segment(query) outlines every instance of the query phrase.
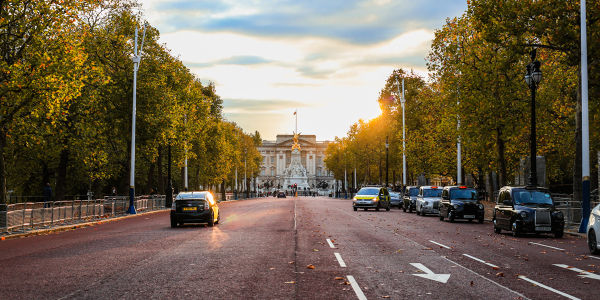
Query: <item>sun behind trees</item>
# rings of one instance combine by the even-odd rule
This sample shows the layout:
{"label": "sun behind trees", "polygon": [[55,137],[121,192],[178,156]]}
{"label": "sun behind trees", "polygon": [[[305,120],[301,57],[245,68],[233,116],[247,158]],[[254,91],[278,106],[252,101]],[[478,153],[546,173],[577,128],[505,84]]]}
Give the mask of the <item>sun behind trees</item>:
{"label": "sun behind trees", "polygon": [[[115,185],[119,193],[125,194],[128,187],[132,97],[132,38],[136,27],[141,28],[143,24],[136,1],[20,1],[3,1],[0,12],[0,32],[12,34],[1,34],[0,91],[0,203],[6,203],[8,190],[17,195],[40,195],[45,182],[50,182],[54,188],[56,200],[61,200],[65,195],[84,194],[90,189],[97,195],[108,194]],[[148,25],[137,85],[136,182],[138,193],[148,193],[153,190],[163,194],[166,187],[167,146],[171,145],[174,167],[183,167],[185,149],[188,149],[190,189],[217,187],[225,182],[230,187],[236,166],[243,167],[245,157],[250,170],[259,170],[260,157],[252,135],[245,134],[238,126],[223,119],[221,100],[212,84],[204,85],[159,41],[159,30]],[[173,175],[174,186],[183,186],[181,176]]]}
{"label": "sun behind trees", "polygon": [[[580,142],[580,121],[576,121],[579,113],[580,94],[579,87],[579,3],[560,1],[479,1],[468,1],[468,9],[462,16],[447,19],[446,25],[436,31],[427,60],[429,76],[427,80],[402,69],[394,70],[385,83],[378,100],[382,108],[382,115],[370,121],[361,120],[351,127],[346,137],[337,139],[328,152],[327,167],[334,171],[336,178],[343,180],[345,168],[349,173],[356,168],[358,184],[385,183],[385,137],[390,136],[390,182],[394,171],[396,182],[401,182],[402,166],[402,115],[399,101],[394,98],[398,90],[395,81],[405,76],[406,98],[406,152],[409,185],[421,174],[431,179],[439,176],[452,178],[456,183],[456,142],[461,134],[463,176],[470,175],[476,185],[484,187],[487,174],[497,173],[498,186],[514,183],[520,159],[528,156],[530,131],[529,90],[523,78],[531,49],[537,48],[544,76],[539,86],[536,104],[538,154],[546,157],[546,183],[557,192],[570,192],[573,183],[576,200],[581,177]],[[600,39],[594,38],[600,31],[600,1],[588,1],[588,48],[598,50]],[[589,51],[590,99],[597,99],[600,94],[597,63],[600,58],[596,50]],[[590,128],[599,128],[600,107],[590,101]],[[599,130],[590,130],[590,152],[597,153],[600,145]],[[592,182],[597,183],[597,156],[592,154]],[[462,125],[457,131],[457,117]]]}

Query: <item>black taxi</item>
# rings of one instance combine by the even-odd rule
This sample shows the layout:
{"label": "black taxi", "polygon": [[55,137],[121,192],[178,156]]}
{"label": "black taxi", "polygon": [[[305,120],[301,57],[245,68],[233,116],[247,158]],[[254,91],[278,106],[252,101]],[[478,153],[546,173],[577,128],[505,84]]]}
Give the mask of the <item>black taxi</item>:
{"label": "black taxi", "polygon": [[476,189],[465,186],[447,186],[443,188],[439,209],[439,217],[442,222],[446,217],[451,223],[456,219],[465,219],[469,221],[476,219],[479,223],[483,223],[484,219],[484,206],[479,201]]}
{"label": "black taxi", "polygon": [[564,228],[564,217],[561,211],[557,210],[553,200],[548,190],[541,187],[519,187],[505,186],[500,189],[494,211],[493,216],[494,232],[499,233],[503,230],[511,231],[514,237],[526,233],[552,233],[555,237],[559,238],[563,236]]}
{"label": "black taxi", "polygon": [[220,218],[219,207],[211,192],[207,191],[196,191],[192,192],[182,192],[178,194],[172,204],[170,215],[170,219],[171,227],[177,227],[186,223],[206,223],[211,227],[219,223]]}

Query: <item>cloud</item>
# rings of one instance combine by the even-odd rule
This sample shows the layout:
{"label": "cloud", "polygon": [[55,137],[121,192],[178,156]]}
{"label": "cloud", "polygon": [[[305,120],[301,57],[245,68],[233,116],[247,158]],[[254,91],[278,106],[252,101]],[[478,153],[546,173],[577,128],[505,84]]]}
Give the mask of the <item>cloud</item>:
{"label": "cloud", "polygon": [[254,114],[257,112],[263,112],[278,113],[282,111],[291,109],[296,108],[309,106],[307,103],[298,101],[282,100],[267,100],[245,99],[223,99],[223,103],[225,112],[231,114],[235,114],[239,115],[244,114]]}

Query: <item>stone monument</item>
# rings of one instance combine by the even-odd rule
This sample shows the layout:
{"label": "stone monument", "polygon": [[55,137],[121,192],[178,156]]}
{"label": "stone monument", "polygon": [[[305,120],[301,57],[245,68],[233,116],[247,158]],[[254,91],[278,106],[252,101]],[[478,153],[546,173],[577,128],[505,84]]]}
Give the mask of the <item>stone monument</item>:
{"label": "stone monument", "polygon": [[293,139],[292,152],[290,165],[285,169],[284,174],[284,188],[296,184],[299,189],[309,188],[307,172],[305,168],[301,163],[301,148],[299,144],[298,139],[299,134],[295,131]]}

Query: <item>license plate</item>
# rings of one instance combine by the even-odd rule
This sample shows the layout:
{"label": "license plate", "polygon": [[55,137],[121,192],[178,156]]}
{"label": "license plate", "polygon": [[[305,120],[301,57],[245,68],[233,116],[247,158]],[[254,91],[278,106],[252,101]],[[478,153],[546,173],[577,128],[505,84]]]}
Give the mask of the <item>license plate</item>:
{"label": "license plate", "polygon": [[547,231],[545,232],[551,231],[551,227],[543,226],[536,226],[536,231]]}
{"label": "license plate", "polygon": [[467,219],[474,219],[475,217],[475,215],[464,215],[464,218]]}
{"label": "license plate", "polygon": [[195,207],[183,207],[183,211],[195,211],[198,209]]}

